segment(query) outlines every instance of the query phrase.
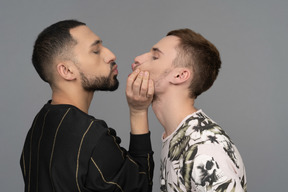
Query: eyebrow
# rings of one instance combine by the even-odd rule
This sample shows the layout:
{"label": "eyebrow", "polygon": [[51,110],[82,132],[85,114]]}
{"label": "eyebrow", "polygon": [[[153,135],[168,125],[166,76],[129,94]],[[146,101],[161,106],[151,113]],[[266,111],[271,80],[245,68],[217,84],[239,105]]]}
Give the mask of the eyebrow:
{"label": "eyebrow", "polygon": [[98,40],[94,41],[91,45],[91,47],[95,46],[99,46],[98,45],[103,43],[103,41],[101,40]]}
{"label": "eyebrow", "polygon": [[158,52],[162,54],[164,54],[159,48],[153,47],[152,50],[154,52]]}

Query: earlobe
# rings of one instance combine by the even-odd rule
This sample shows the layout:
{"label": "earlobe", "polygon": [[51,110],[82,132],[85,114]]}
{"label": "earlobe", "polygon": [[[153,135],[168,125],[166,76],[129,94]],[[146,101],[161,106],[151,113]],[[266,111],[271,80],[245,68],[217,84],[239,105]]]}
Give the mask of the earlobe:
{"label": "earlobe", "polygon": [[70,81],[75,79],[76,78],[74,72],[73,74],[73,70],[71,66],[66,63],[62,62],[64,63],[59,63],[57,66],[57,71],[60,76],[66,80]]}

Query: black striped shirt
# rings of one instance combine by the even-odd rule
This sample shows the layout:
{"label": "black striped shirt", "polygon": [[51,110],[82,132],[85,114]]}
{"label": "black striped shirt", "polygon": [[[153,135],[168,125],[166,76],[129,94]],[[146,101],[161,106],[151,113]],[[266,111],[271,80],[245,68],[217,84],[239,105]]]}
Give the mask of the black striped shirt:
{"label": "black striped shirt", "polygon": [[114,129],[109,128],[103,120],[98,120],[75,107],[70,105],[52,105],[48,102],[40,111],[35,118],[26,138],[20,162],[25,184],[25,192],[76,192],[109,191],[129,192],[130,191],[152,191],[152,180],[154,167],[153,154],[150,138],[150,133],[141,135],[130,135],[130,142],[129,151],[127,151],[119,145],[121,141],[116,135]]}

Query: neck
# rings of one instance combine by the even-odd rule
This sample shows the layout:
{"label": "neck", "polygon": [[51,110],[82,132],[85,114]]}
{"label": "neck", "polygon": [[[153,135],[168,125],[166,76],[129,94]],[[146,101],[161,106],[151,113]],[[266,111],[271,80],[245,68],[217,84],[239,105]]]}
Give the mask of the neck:
{"label": "neck", "polygon": [[86,113],[88,113],[91,102],[93,98],[94,93],[75,89],[71,88],[69,89],[52,89],[52,100],[51,104],[53,105],[62,104],[67,104],[72,105],[76,107]]}
{"label": "neck", "polygon": [[183,119],[190,114],[191,114],[197,111],[197,110],[194,106],[194,99],[189,98],[187,94],[183,94],[183,92],[175,91],[174,91],[169,94],[159,96],[153,101],[152,106],[154,112],[157,118],[161,124],[164,128],[165,132],[164,134],[164,138],[172,134],[176,129]]}

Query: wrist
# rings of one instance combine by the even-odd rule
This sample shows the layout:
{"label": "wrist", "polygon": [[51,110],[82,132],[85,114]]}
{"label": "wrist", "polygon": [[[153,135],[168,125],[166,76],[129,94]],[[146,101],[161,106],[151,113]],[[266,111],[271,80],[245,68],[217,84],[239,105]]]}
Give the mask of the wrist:
{"label": "wrist", "polygon": [[148,109],[131,109],[130,107],[130,116],[147,116],[148,112]]}
{"label": "wrist", "polygon": [[131,132],[133,134],[145,134],[149,132],[148,119],[148,110],[131,110],[130,113]]}

